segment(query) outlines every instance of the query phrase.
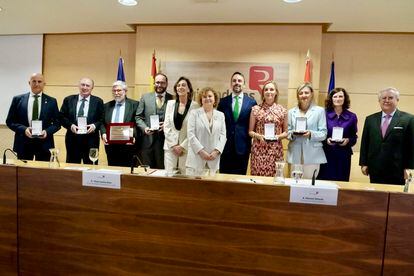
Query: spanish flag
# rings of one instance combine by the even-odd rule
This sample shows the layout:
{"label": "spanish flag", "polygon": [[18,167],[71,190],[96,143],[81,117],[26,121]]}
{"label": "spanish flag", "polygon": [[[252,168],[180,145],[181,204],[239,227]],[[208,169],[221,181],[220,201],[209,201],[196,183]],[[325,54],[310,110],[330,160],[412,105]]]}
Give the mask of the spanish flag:
{"label": "spanish flag", "polygon": [[304,82],[307,83],[311,83],[311,63],[310,52],[308,48],[306,59],[306,64],[305,71]]}
{"label": "spanish flag", "polygon": [[155,91],[154,84],[155,77],[157,73],[156,59],[155,54],[155,49],[152,55],[152,61],[151,70],[150,85],[151,91]]}

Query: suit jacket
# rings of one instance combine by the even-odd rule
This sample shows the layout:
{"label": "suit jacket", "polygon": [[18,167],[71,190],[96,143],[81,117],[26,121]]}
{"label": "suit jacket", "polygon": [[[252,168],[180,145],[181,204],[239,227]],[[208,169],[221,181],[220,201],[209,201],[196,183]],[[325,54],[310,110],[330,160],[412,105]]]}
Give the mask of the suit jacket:
{"label": "suit jacket", "polygon": [[361,141],[360,156],[359,165],[368,167],[369,174],[372,182],[395,184],[404,184],[404,169],[409,168],[414,169],[414,119],[413,115],[397,110],[396,109],[384,138],[382,137],[381,128],[381,122],[382,112],[375,113],[366,118]]}
{"label": "suit jacket", "polygon": [[294,107],[288,111],[288,139],[289,139],[287,159],[288,163],[295,164],[302,164],[301,159],[303,154],[303,164],[319,164],[327,162],[323,148],[322,141],[326,140],[327,133],[326,118],[325,111],[322,107],[312,104],[309,108],[305,115],[307,119],[307,128],[311,133],[310,138],[300,137],[302,136],[292,135],[296,127],[296,118],[301,116],[299,107]]}
{"label": "suit jacket", "polygon": [[227,96],[220,100],[218,105],[217,110],[223,112],[225,117],[226,128],[227,138],[227,142],[223,152],[225,154],[231,151],[233,144],[235,147],[237,155],[245,155],[249,154],[251,147],[251,138],[248,134],[250,115],[252,107],[257,104],[255,100],[244,93],[243,100],[238,120],[236,122],[233,117],[232,100],[232,95]]}
{"label": "suit jacket", "polygon": [[[102,99],[94,95],[90,95],[90,99],[88,112],[87,117],[87,124],[95,124],[96,129],[93,133],[89,134],[81,134],[88,138],[89,144],[94,147],[99,147],[99,131],[101,128],[103,120],[103,103]],[[70,144],[72,139],[78,134],[73,134],[70,128],[72,124],[77,125],[77,112],[76,108],[79,97],[79,94],[67,96],[64,100],[62,106],[60,110],[60,119],[62,126],[67,129],[66,136],[66,142]]]}
{"label": "suit jacket", "polygon": [[[125,108],[123,121],[124,123],[128,122],[132,122],[135,123],[135,118],[136,112],[138,105],[138,101],[133,100],[126,97],[125,102]],[[111,123],[112,119],[112,115],[116,104],[115,99],[104,104],[104,120],[102,125],[101,123],[101,129],[100,127],[101,135],[105,133],[106,133],[106,126]],[[134,137],[136,133],[134,131]]]}
{"label": "suit jacket", "polygon": [[[137,126],[141,131],[143,133],[144,133],[145,128],[150,126],[150,116],[158,113],[160,122],[164,122],[165,113],[167,102],[173,98],[172,94],[166,93],[166,94],[163,106],[158,111],[156,105],[156,97],[155,92],[151,92],[143,95],[140,100],[135,117]],[[143,134],[142,141],[141,147],[146,148],[150,148],[152,145],[154,140],[161,136],[161,139],[164,139],[164,135],[163,132],[159,132],[160,135],[147,135]]]}
{"label": "suit jacket", "polygon": [[203,169],[207,164],[209,168],[217,170],[219,168],[220,156],[214,160],[210,161],[203,160],[199,155],[198,152],[203,149],[209,153],[216,149],[222,153],[226,142],[226,129],[224,115],[221,111],[213,110],[213,117],[212,115],[213,125],[212,130],[210,130],[209,123],[204,110],[201,106],[200,108],[192,110],[189,115],[187,135],[189,144],[186,165],[188,167],[196,169]]}
{"label": "suit jacket", "polygon": [[[26,93],[14,97],[12,101],[6,121],[7,126],[13,131],[15,132],[15,136],[13,150],[20,155],[23,153],[25,145],[29,139],[25,134],[26,128],[30,126],[28,119],[28,102],[30,93]],[[56,99],[47,95],[42,92],[41,105],[41,112],[39,116],[39,120],[42,120],[42,127],[47,133],[47,137],[44,139],[42,144],[43,150],[48,151],[49,149],[54,147],[54,141],[53,134],[59,130],[61,126],[59,120],[59,112]]]}
{"label": "suit jacket", "polygon": [[187,125],[189,114],[192,110],[199,107],[199,106],[196,102],[192,101],[190,106],[186,117],[184,118],[181,130],[176,130],[174,122],[174,113],[176,100],[169,100],[167,104],[164,123],[164,131],[165,137],[164,150],[168,150],[172,147],[178,144],[182,147],[187,151],[188,147],[187,130]]}

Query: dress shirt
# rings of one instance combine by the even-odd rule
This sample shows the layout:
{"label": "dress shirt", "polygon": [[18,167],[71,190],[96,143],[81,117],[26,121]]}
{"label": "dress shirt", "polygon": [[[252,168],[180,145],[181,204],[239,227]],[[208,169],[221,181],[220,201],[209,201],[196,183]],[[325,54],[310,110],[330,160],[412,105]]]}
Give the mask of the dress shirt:
{"label": "dress shirt", "polygon": [[[121,102],[123,103],[119,103],[115,102],[115,105],[112,114],[111,122],[114,123],[123,123],[124,119],[125,109],[125,101]],[[117,106],[118,105],[120,105],[119,116],[119,121],[115,121]]]}
{"label": "dress shirt", "polygon": [[[28,120],[31,125],[32,118],[33,106],[33,105],[35,98],[35,94],[32,92],[30,92],[30,96],[29,96],[27,112],[28,114]],[[36,95],[40,96],[38,98],[38,112],[40,118],[41,110],[41,105],[42,93],[44,92],[41,92]]]}
{"label": "dress shirt", "polygon": [[[87,117],[89,108],[90,99],[90,95],[84,99],[86,99],[84,106],[84,116]],[[79,114],[79,110],[81,103],[82,105],[82,101],[83,97],[80,95],[79,94],[78,99],[76,110],[76,114]]]}
{"label": "dress shirt", "polygon": [[[388,115],[384,112],[382,112],[381,121],[381,126],[382,126],[386,118],[386,115]],[[388,114],[391,116],[389,120],[390,123],[396,111],[396,108],[392,113]]]}

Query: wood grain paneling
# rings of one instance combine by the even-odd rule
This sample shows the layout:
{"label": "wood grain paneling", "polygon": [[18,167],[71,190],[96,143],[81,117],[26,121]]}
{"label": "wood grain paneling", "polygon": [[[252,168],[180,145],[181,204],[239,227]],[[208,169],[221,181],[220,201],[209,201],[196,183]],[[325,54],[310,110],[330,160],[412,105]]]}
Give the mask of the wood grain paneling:
{"label": "wood grain paneling", "polygon": [[392,193],[390,197],[389,216],[388,220],[387,235],[386,248],[384,262],[384,275],[413,275],[414,271],[414,197],[412,194]]}
{"label": "wood grain paneling", "polygon": [[0,168],[0,275],[17,275],[17,218],[16,175],[17,168],[14,166],[1,165]]}
{"label": "wood grain paneling", "polygon": [[87,188],[81,186],[81,171],[19,168],[19,236],[21,273],[78,274],[163,274],[180,275],[211,274],[223,275],[230,274],[319,275],[379,275],[381,271],[388,197],[387,192],[353,191],[340,191],[338,207],[295,204],[289,204],[289,187],[173,178],[162,178],[122,175],[122,190]]}

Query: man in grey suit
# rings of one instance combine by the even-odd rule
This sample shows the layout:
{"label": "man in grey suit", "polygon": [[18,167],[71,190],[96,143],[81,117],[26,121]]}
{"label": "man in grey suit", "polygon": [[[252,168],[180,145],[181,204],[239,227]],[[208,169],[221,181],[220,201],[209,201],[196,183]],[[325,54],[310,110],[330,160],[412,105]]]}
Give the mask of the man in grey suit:
{"label": "man in grey suit", "polygon": [[120,81],[115,81],[112,86],[112,92],[114,100],[105,103],[104,108],[104,121],[101,127],[101,136],[102,140],[105,145],[105,149],[107,156],[108,165],[113,166],[123,166],[127,167],[131,166],[133,156],[136,151],[135,143],[136,141],[136,132],[134,127],[133,139],[132,143],[108,143],[107,129],[105,128],[111,123],[133,123],[135,127],[135,116],[138,105],[137,101],[130,99],[126,96],[128,88],[124,82]]}
{"label": "man in grey suit", "polygon": [[[54,147],[54,141],[53,134],[61,128],[58,118],[59,112],[56,99],[43,93],[45,83],[43,75],[39,73],[31,74],[29,82],[31,88],[31,92],[15,96],[12,101],[6,121],[7,126],[15,133],[14,145],[13,150],[16,152],[19,159],[33,160],[34,156],[37,161],[49,161],[50,155],[49,149]],[[32,122],[36,120],[42,122],[42,130],[40,135],[34,136],[32,132]]]}
{"label": "man in grey suit", "polygon": [[[143,163],[153,168],[164,169],[164,152],[163,147],[165,138],[163,130],[163,125],[167,101],[173,98],[171,94],[167,93],[168,79],[166,75],[159,72],[155,77],[154,82],[155,92],[148,93],[143,95],[140,100],[136,114],[136,123],[138,128],[142,131],[143,135],[141,143],[141,155]],[[159,128],[155,129],[151,128],[150,119],[151,115],[158,115],[159,121]]]}
{"label": "man in grey suit", "polygon": [[365,121],[361,142],[360,155],[360,162],[361,170],[364,175],[369,175],[371,183],[396,184],[403,185],[409,174],[409,169],[414,169],[414,118],[411,114],[398,110],[397,106],[399,99],[399,91],[394,88],[387,88],[379,92],[378,97],[380,106],[382,111],[373,114],[367,117]]}

